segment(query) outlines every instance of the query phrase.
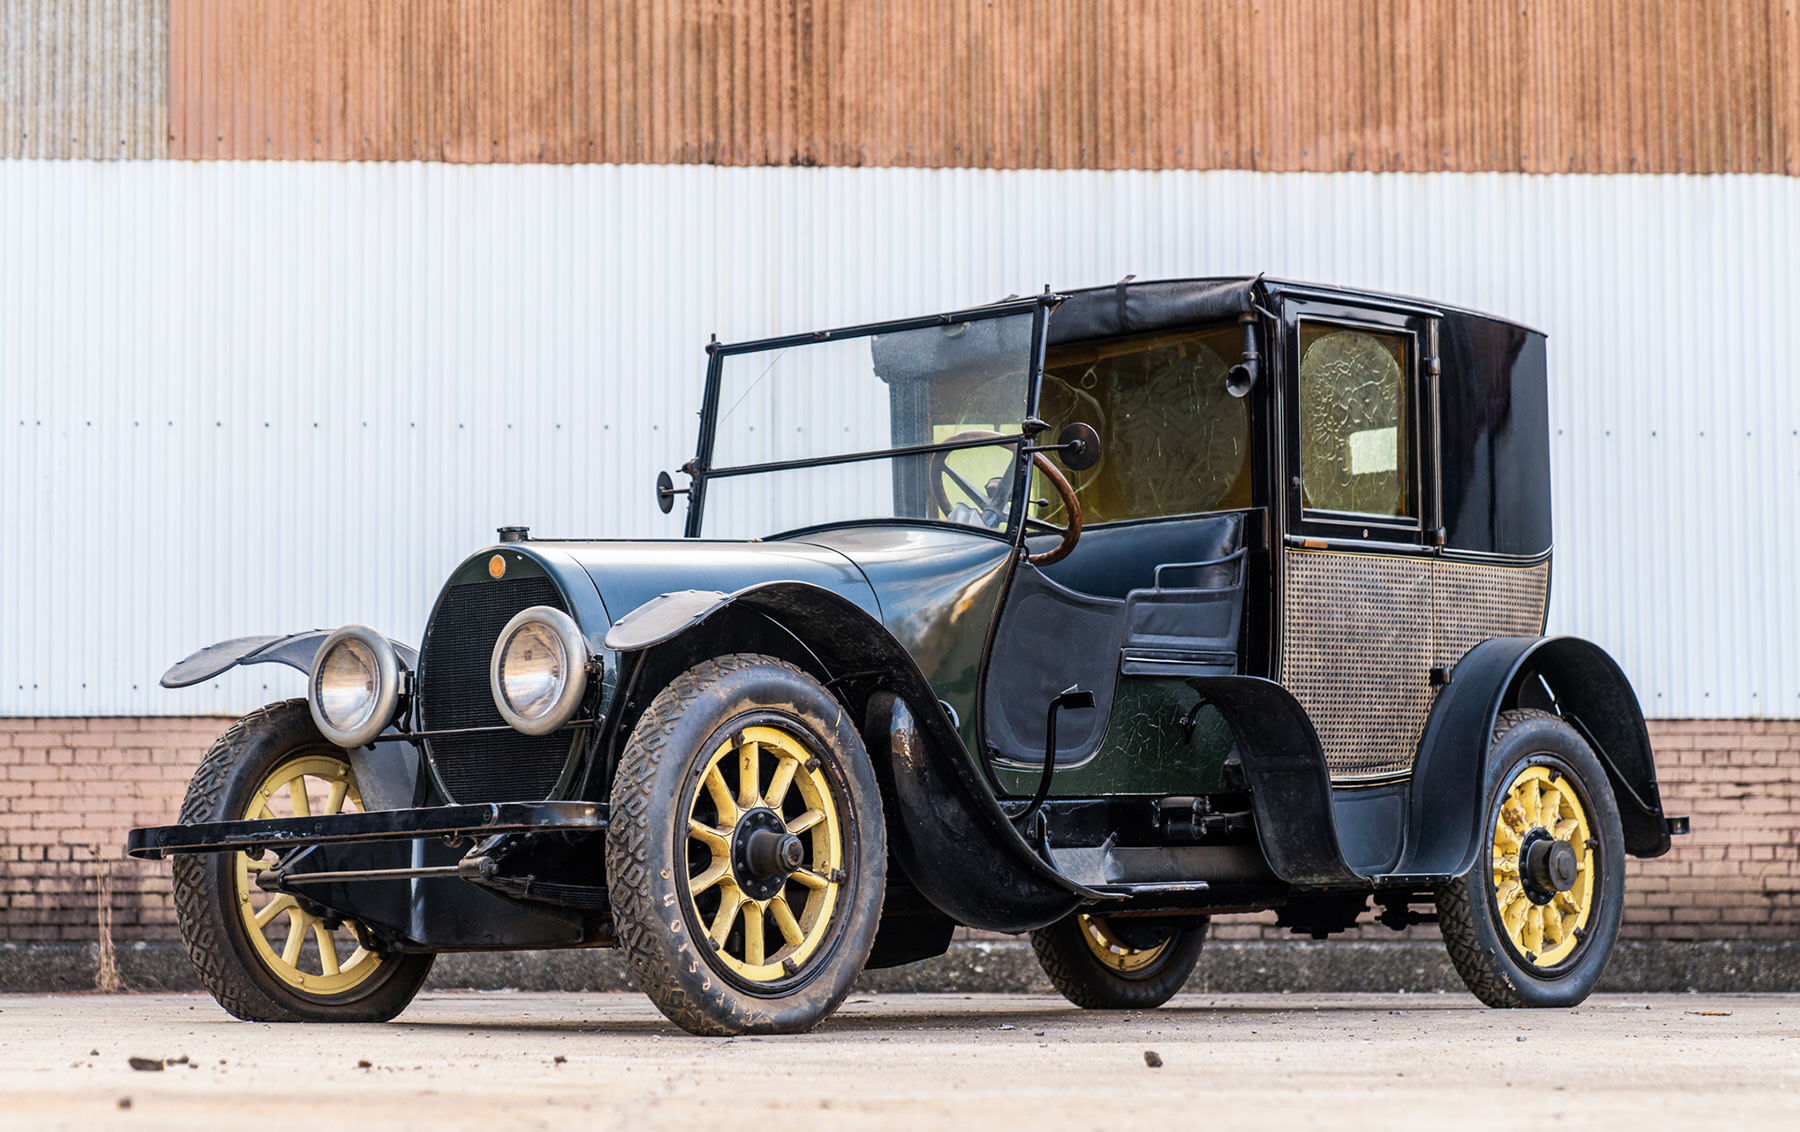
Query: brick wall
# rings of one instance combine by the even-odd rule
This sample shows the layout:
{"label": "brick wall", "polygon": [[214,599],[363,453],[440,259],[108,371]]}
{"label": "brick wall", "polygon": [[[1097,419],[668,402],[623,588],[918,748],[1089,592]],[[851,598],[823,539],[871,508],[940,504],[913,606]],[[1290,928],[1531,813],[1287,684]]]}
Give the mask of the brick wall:
{"label": "brick wall", "polygon": [[[120,943],[176,939],[167,864],[122,860],[125,831],[132,826],[173,822],[191,770],[228,720],[205,718],[0,719],[0,941],[94,940],[101,870],[111,869],[114,940]],[[1651,724],[1666,809],[1693,817],[1694,834],[1677,840],[1674,853],[1654,861],[1631,861],[1625,938],[1800,940],[1800,721],[1660,721]],[[1268,915],[1222,918],[1214,929],[1220,939],[1290,938]],[[1347,935],[1374,940],[1403,938],[1371,924]],[[1436,929],[1420,926],[1405,936],[1431,939]]]}
{"label": "brick wall", "polygon": [[177,940],[171,896],[167,864],[123,859],[125,832],[135,826],[173,822],[192,769],[229,721],[217,718],[0,719],[0,941],[95,940],[102,870],[110,870],[113,935],[117,942]]}

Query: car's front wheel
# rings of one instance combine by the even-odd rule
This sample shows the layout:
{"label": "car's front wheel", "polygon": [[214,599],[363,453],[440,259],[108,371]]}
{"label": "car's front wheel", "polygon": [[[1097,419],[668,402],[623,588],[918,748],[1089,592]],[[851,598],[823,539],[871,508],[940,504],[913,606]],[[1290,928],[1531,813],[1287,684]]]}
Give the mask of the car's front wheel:
{"label": "car's front wheel", "polygon": [[1617,804],[1604,771],[1582,737],[1564,720],[1543,711],[1519,710],[1500,713],[1489,753],[1495,787],[1487,803],[1483,851],[1467,874],[1438,890],[1437,901],[1441,931],[1451,959],[1471,993],[1492,1007],[1543,1007],[1576,1005],[1592,992],[1610,957],[1621,921],[1624,883],[1624,850]]}
{"label": "car's front wheel", "polygon": [[885,838],[878,784],[850,714],[810,675],[773,657],[738,653],[703,662],[679,676],[653,700],[628,740],[613,786],[606,861],[615,925],[623,952],[640,986],[671,1021],[697,1034],[784,1033],[808,1030],[836,1009],[861,971],[873,944],[885,890]]}
{"label": "car's front wheel", "polygon": [[1031,934],[1033,949],[1052,984],[1071,1002],[1086,1009],[1150,1009],[1161,1005],[1181,989],[1197,964],[1210,921],[1204,917],[1165,921],[1102,917],[1080,912]]}
{"label": "car's front wheel", "polygon": [[[173,863],[173,893],[182,940],[202,982],[228,1012],[250,1021],[379,1022],[397,1016],[418,992],[432,965],[433,955],[382,955],[361,946],[355,926],[287,893],[265,891],[255,880],[274,863],[239,852],[177,856]],[[233,724],[216,742],[193,774],[179,819],[184,824],[322,815],[360,809],[360,792],[346,752],[323,739],[304,699],[264,707]]]}

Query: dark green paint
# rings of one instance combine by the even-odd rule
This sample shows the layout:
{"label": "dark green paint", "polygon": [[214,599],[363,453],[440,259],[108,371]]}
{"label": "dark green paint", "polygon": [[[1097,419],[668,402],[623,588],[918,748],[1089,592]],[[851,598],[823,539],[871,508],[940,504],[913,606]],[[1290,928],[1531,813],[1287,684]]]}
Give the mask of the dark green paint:
{"label": "dark green paint", "polygon": [[811,542],[833,548],[857,564],[871,584],[880,603],[883,623],[914,660],[938,697],[954,709],[964,743],[971,752],[978,749],[975,729],[982,655],[1003,591],[1013,550],[1007,542],[985,535],[921,526],[869,526],[835,530],[808,536]]}
{"label": "dark green paint", "polygon": [[[1089,797],[1125,794],[1183,795],[1216,793],[1223,789],[1223,764],[1234,740],[1222,716],[1210,706],[1199,712],[1191,743],[1185,739],[1179,721],[1199,699],[1180,678],[1122,677],[1118,683],[1107,731],[1097,752],[1083,763],[1058,770],[1052,782],[1051,795]],[[1037,786],[1040,770],[998,766],[995,775],[1011,794],[1031,794]]]}

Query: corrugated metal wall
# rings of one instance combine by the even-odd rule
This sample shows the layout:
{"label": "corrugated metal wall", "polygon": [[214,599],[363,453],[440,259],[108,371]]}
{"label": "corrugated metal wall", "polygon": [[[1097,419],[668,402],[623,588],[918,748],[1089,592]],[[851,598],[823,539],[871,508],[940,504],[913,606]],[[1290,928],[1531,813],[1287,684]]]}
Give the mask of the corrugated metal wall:
{"label": "corrugated metal wall", "polygon": [[592,5],[581,0],[171,0],[171,156],[193,158],[799,164],[1011,168],[1800,173],[1800,6],[1793,0],[1130,0],[915,0],[905,4],[834,0],[648,0]]}
{"label": "corrugated metal wall", "polygon": [[119,159],[161,157],[166,153],[167,37],[167,0],[0,0],[0,157]]}
{"label": "corrugated metal wall", "polygon": [[672,535],[680,522],[653,509],[652,476],[691,453],[707,332],[734,339],[983,302],[1011,293],[1139,277],[1259,271],[1412,292],[1517,317],[1550,331],[1558,552],[1551,628],[1590,635],[1618,654],[1655,716],[1800,716],[1800,392],[1788,330],[1800,305],[1800,179],[1745,177],[1016,172],[659,167],[8,161],[0,175],[0,716],[180,714],[243,709],[302,687],[296,674],[268,667],[179,694],[152,687],[162,668],[192,648],[227,636],[365,621],[416,642],[438,582],[501,523],[527,523],[543,535]]}

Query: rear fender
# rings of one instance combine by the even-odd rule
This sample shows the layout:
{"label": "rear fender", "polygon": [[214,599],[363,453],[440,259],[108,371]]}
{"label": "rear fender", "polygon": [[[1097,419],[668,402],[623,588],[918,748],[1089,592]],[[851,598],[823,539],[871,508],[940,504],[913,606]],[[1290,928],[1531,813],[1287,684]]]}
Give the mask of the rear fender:
{"label": "rear fender", "polygon": [[1459,876],[1472,867],[1483,844],[1486,801],[1498,786],[1487,756],[1498,714],[1506,710],[1540,704],[1566,718],[1587,740],[1605,768],[1617,802],[1627,851],[1639,857],[1660,856],[1670,848],[1650,741],[1638,701],[1619,665],[1595,644],[1578,638],[1493,638],[1475,646],[1456,664],[1422,735],[1412,783],[1409,826],[1412,833],[1400,873]]}
{"label": "rear fender", "polygon": [[[1104,897],[1062,876],[1032,851],[999,806],[945,711],[912,658],[879,621],[845,598],[811,583],[779,581],[728,594],[701,590],[662,595],[619,620],[607,634],[606,648],[642,656],[623,660],[655,674],[692,659],[744,650],[738,632],[725,630],[746,624],[742,614],[757,613],[803,649],[810,667],[864,725],[865,740],[884,791],[891,852],[924,897],[961,923],[988,930],[1025,931],[1062,919],[1085,901]],[[659,683],[648,674],[638,699],[647,700]]]}
{"label": "rear fender", "polygon": [[[315,629],[292,634],[240,637],[206,646],[175,664],[162,675],[160,682],[162,687],[173,689],[190,686],[212,678],[236,666],[279,662],[309,674],[318,648],[334,630]],[[406,669],[417,671],[418,651],[408,645],[388,638]]]}

